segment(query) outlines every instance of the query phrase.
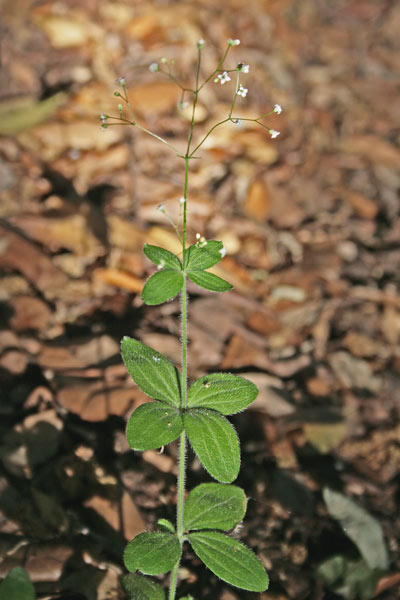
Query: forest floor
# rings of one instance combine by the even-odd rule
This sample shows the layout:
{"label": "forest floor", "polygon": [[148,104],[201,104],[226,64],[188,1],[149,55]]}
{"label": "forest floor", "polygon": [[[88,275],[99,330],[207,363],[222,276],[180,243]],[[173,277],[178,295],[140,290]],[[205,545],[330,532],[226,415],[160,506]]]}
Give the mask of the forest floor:
{"label": "forest floor", "polygon": [[[203,600],[315,600],[365,597],[392,600],[400,598],[400,257],[399,40],[400,4],[394,0],[228,0],[220,4],[211,1],[65,0],[2,2],[0,113],[0,266],[2,277],[0,297],[0,578],[16,566],[25,566],[40,598],[64,600],[115,600],[125,598],[119,584],[125,542],[163,517],[174,519],[176,496],[176,444],[162,452],[132,453],[123,434],[128,415],[147,398],[131,381],[121,361],[118,344],[124,335],[136,337],[180,364],[179,300],[155,308],[144,306],[139,294],[153,268],[142,252],[145,241],[179,252],[177,238],[156,205],[162,202],[173,219],[178,219],[183,186],[183,161],[168,148],[135,128],[115,127],[100,131],[100,112],[118,114],[115,78],[124,76],[137,121],[183,150],[189,124],[189,112],[177,108],[181,92],[168,78],[148,70],[150,62],[175,59],[174,72],[188,86],[194,81],[197,39],[204,38],[202,76],[213,71],[229,38],[241,38],[227,60],[232,69],[239,61],[251,66],[245,81],[249,91],[236,114],[249,118],[268,112],[278,102],[285,109],[265,122],[282,133],[275,139],[255,123],[227,124],[215,130],[191,165],[189,185],[189,242],[197,234],[223,241],[228,253],[215,272],[234,284],[234,292],[218,295],[190,287],[190,379],[217,369],[243,374],[258,385],[261,393],[248,411],[232,418],[242,443],[242,465],[238,481],[250,499],[243,528],[233,534],[253,548],[271,575],[270,591],[258,595],[239,591],[220,582],[188,553],[180,571],[181,591]],[[229,112],[233,86],[209,83],[199,101],[196,140]],[[192,454],[188,462],[188,488],[210,479]]]}

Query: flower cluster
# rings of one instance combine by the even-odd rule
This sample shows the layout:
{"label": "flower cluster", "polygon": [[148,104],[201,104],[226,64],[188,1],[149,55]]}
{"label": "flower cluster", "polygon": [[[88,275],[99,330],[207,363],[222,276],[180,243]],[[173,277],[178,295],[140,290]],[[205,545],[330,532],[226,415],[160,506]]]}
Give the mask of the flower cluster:
{"label": "flower cluster", "polygon": [[206,241],[205,237],[201,236],[201,234],[200,233],[196,233],[196,241],[197,239],[196,246],[199,246],[197,247],[202,248],[207,245],[207,241]]}

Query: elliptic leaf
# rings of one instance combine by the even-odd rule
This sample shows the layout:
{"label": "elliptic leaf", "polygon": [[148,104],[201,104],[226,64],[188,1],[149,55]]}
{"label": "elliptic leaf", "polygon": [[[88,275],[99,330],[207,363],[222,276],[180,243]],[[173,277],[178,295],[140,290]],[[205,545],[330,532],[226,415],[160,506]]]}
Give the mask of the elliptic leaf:
{"label": "elliptic leaf", "polygon": [[202,377],[195,381],[190,388],[188,394],[188,407],[204,407],[214,409],[225,415],[233,414],[243,410],[257,397],[258,390],[255,384],[248,380],[242,377],[228,373],[215,373]]}
{"label": "elliptic leaf", "polygon": [[145,303],[149,305],[157,305],[173,298],[181,291],[184,280],[182,273],[170,270],[162,270],[152,275],[145,285],[142,292],[142,298]]}
{"label": "elliptic leaf", "polygon": [[157,583],[152,580],[137,573],[134,574],[130,573],[122,577],[122,586],[129,600],[166,600],[166,595],[164,589]]}
{"label": "elliptic leaf", "polygon": [[145,244],[144,248],[144,252],[147,257],[156,265],[161,268],[171,269],[175,271],[181,271],[182,267],[180,260],[174,254],[167,250],[157,246]]}
{"label": "elliptic leaf", "polygon": [[385,543],[381,526],[377,520],[350,499],[343,495],[328,488],[323,489],[323,496],[329,512],[331,516],[338,520],[347,536],[354,542],[363,558],[371,569],[387,569],[389,562],[387,550]]}
{"label": "elliptic leaf", "polygon": [[350,600],[357,598],[367,599],[375,596],[376,586],[384,571],[380,570],[371,569],[362,558],[355,561],[344,555],[334,555],[319,565],[316,571],[317,578],[322,580],[326,587],[345,599]]}
{"label": "elliptic leaf", "polygon": [[235,430],[228,420],[216,411],[205,409],[192,409],[184,414],[184,426],[191,444],[198,457],[211,476],[224,483],[230,483],[237,477],[240,465],[240,453],[238,439]]}
{"label": "elliptic leaf", "polygon": [[260,592],[268,588],[269,581],[267,573],[261,563],[256,556],[248,547],[236,540],[221,533],[213,531],[203,531],[189,534],[188,538],[194,551],[197,555],[214,574],[224,581],[232,585],[249,591]]}
{"label": "elliptic leaf", "polygon": [[215,483],[206,483],[198,486],[191,491],[185,503],[184,514],[184,526],[186,530],[211,529],[230,530],[243,520],[246,510],[246,497],[244,491],[239,487],[232,485],[226,485]]}
{"label": "elliptic leaf", "polygon": [[153,398],[161,400],[178,407],[180,404],[180,379],[178,371],[170,361],[160,353],[136,340],[132,338],[124,337],[121,343],[121,349],[123,360],[129,373],[140,389]]}
{"label": "elliptic leaf", "polygon": [[138,535],[132,540],[127,545],[124,552],[124,562],[127,569],[132,572],[139,570],[145,574],[150,575],[156,575],[165,573],[171,570],[179,560],[181,552],[181,548],[177,536],[169,533],[159,532],[146,532]]}
{"label": "elliptic leaf", "polygon": [[21,567],[16,567],[10,571],[0,585],[0,598],[6,600],[34,600],[36,597],[34,587],[26,570]]}
{"label": "elliptic leaf", "polygon": [[204,270],[210,268],[222,260],[222,256],[221,251],[223,247],[223,243],[219,241],[209,240],[204,245],[198,244],[194,244],[187,249],[185,253],[185,265],[187,271],[198,270]]}
{"label": "elliptic leaf", "polygon": [[199,286],[205,289],[217,292],[224,292],[233,289],[232,285],[223,279],[211,273],[203,271],[189,271],[188,274],[189,279]]}
{"label": "elliptic leaf", "polygon": [[183,420],[179,410],[166,403],[160,401],[158,402],[152,402],[143,404],[136,408],[129,419],[126,432],[127,439],[130,446],[135,450],[146,450],[158,448],[168,444],[176,439],[183,430]]}

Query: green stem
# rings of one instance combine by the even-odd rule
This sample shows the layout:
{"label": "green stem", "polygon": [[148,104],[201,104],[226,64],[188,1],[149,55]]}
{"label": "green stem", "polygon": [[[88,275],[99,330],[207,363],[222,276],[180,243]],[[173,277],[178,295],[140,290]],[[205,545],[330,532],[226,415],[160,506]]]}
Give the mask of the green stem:
{"label": "green stem", "polygon": [[[182,350],[181,394],[181,410],[187,409],[187,303],[188,305],[186,278],[186,274],[184,271],[184,282],[181,294],[181,328]],[[184,528],[184,502],[185,484],[186,444],[186,435],[184,430],[180,437],[180,449],[178,471],[178,480],[177,485],[178,489],[177,500],[177,534],[182,548],[183,544]],[[189,167],[189,158],[190,145],[193,134],[195,111],[197,100],[197,92],[194,92],[193,108],[186,154],[183,158],[185,162],[184,189],[183,195],[184,199],[183,221],[182,228],[182,247],[183,261],[185,262],[186,239],[187,225],[187,199]],[[171,574],[168,600],[175,600],[178,577],[179,560]],[[200,66],[200,51],[199,54],[196,81],[196,90],[197,88]]]}
{"label": "green stem", "polygon": [[[178,474],[178,492],[177,515],[177,534],[182,547],[183,542],[184,526],[184,502],[185,480],[186,449],[186,435],[183,431],[180,437],[179,473]],[[178,561],[172,571],[171,575],[168,599],[171,600],[175,600],[176,589],[178,578],[178,572],[180,561]]]}
{"label": "green stem", "polygon": [[186,240],[187,218],[187,202],[188,180],[189,166],[189,162],[190,156],[184,156],[185,164],[184,188],[183,199],[184,197],[183,209],[183,216],[182,239],[182,252],[183,260],[185,260],[184,254],[186,247]]}
{"label": "green stem", "polygon": [[231,118],[229,117],[215,124],[208,132],[194,149],[189,156],[189,158],[193,158],[193,156],[196,152],[202,145],[213,131],[219,126],[231,120]]}

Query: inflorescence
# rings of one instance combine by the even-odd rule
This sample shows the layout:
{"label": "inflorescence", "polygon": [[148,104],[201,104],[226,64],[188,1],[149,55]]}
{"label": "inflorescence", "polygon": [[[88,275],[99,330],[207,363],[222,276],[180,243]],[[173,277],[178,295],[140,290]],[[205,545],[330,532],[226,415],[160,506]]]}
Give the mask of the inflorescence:
{"label": "inflorescence", "polygon": [[[230,48],[240,44],[240,39],[227,39],[228,47],[215,72],[199,87],[195,90],[184,87],[172,73],[173,59],[169,60],[165,58],[160,58],[161,66],[156,62],[152,62],[149,66],[150,72],[159,72],[165,75],[177,84],[182,89],[182,95],[181,99],[178,103],[178,108],[181,109],[188,105],[183,100],[185,93],[193,93],[196,98],[198,93],[205,83],[214,77],[214,82],[223,85],[231,81],[230,73],[236,72],[236,87],[234,97],[228,118],[216,124],[212,128],[195,149],[195,151],[199,148],[211,132],[218,126],[228,121],[238,125],[245,121],[251,121],[260,125],[268,131],[272,139],[280,135],[280,132],[267,126],[260,121],[273,114],[280,115],[283,111],[281,104],[275,104],[273,110],[257,118],[247,118],[235,116],[232,114],[235,107],[235,100],[237,96],[246,97],[248,93],[248,89],[241,84],[239,79],[241,74],[248,74],[250,69],[250,65],[239,62],[235,69],[225,69],[224,64],[227,55]],[[132,111],[127,94],[125,77],[117,77],[116,82],[122,87],[122,93],[118,91],[114,92],[114,95],[122,99],[126,104],[130,114],[131,119],[123,117],[123,106],[118,104],[119,117],[114,117],[101,113],[100,117],[101,121],[101,131],[113,125],[124,123],[135,125],[144,131],[155,137],[175,150],[177,150],[164,139],[141,126],[134,120]],[[199,56],[204,47],[205,42],[202,37],[197,43]],[[162,66],[168,64],[168,70],[164,70]],[[109,119],[115,121],[110,123]]]}

